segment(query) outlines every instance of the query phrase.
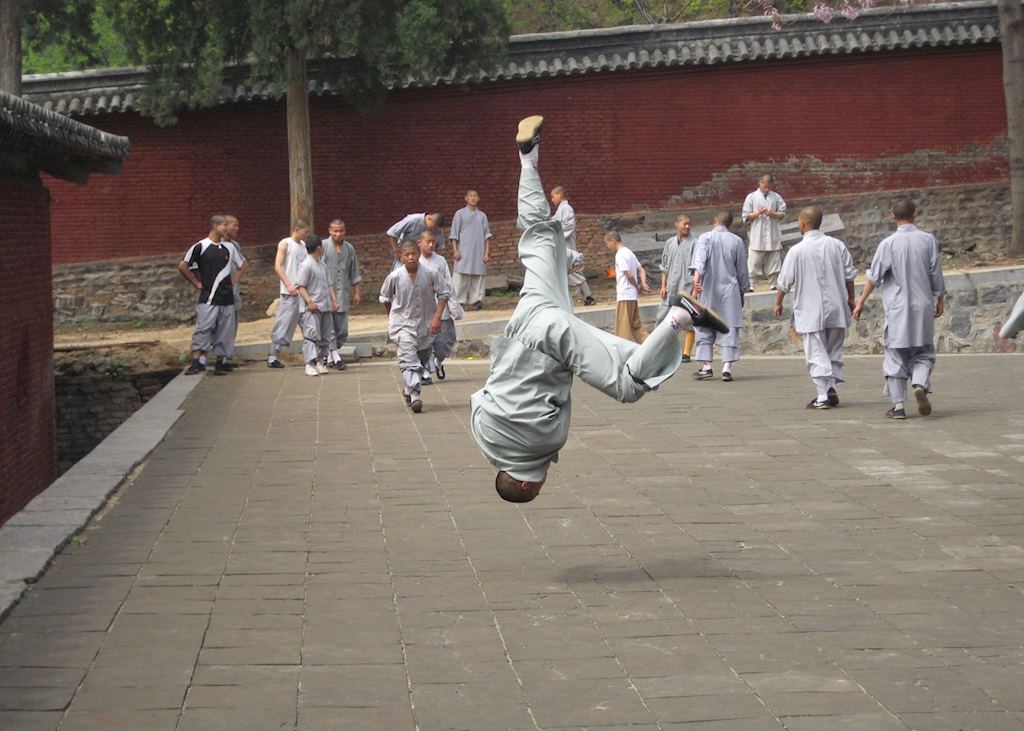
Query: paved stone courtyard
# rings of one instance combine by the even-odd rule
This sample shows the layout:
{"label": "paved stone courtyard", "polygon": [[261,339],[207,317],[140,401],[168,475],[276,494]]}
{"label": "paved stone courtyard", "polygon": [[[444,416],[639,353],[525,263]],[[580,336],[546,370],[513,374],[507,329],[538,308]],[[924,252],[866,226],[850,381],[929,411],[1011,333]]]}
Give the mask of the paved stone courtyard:
{"label": "paved stone courtyard", "polygon": [[467,399],[486,375],[486,362],[452,363],[446,383],[425,390],[426,411],[415,418],[401,403],[397,370],[380,362],[310,380],[298,367],[275,373],[255,364],[224,378],[208,377],[190,397],[185,414],[124,491],[61,556],[0,627],[0,729],[104,729],[304,729],[590,729],[762,731],[1024,729],[1024,360],[1017,356],[939,357],[934,416],[899,423],[883,420],[878,358],[851,358],[842,408],[822,413],[802,409],[812,393],[800,359],[751,359],[741,363],[735,383],[692,383],[685,372],[634,406],[623,406],[577,384],[572,437],[539,500],[521,507],[502,503],[492,491],[493,474],[467,434]]}

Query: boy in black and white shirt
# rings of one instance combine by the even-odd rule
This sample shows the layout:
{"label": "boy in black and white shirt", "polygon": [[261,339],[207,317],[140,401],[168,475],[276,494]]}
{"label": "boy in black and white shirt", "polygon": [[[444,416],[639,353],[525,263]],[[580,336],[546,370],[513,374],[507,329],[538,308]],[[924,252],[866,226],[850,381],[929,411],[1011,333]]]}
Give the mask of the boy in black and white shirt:
{"label": "boy in black and white shirt", "polygon": [[235,325],[234,295],[231,282],[232,266],[242,267],[242,263],[235,247],[224,242],[228,224],[227,218],[222,215],[215,215],[211,218],[209,235],[192,246],[178,266],[180,272],[200,293],[196,309],[196,324],[192,342],[192,361],[185,373],[193,376],[206,368],[199,359],[212,349],[217,357],[215,375],[222,375],[228,371],[223,360],[229,353]]}

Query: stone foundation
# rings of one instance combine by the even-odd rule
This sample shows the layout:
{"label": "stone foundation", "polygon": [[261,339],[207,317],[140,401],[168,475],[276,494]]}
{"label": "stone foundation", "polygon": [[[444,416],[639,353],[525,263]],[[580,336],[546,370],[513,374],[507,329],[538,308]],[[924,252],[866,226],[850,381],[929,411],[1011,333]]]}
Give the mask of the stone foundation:
{"label": "stone foundation", "polygon": [[144,373],[127,373],[114,364],[106,366],[106,372],[83,366],[71,372],[58,373],[55,378],[57,410],[57,438],[58,472],[63,473],[91,451],[105,438],[155,395],[179,373],[180,368]]}

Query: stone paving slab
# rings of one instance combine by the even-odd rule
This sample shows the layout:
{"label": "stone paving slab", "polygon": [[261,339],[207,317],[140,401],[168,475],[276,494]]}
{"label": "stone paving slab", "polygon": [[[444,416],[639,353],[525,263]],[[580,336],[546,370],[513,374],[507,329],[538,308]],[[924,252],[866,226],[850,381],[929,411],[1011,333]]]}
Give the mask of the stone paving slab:
{"label": "stone paving slab", "polygon": [[114,431],[89,454],[73,466],[0,527],[0,618],[4,617],[21,597],[27,585],[37,579],[55,554],[68,540],[82,529],[126,478],[160,442],[181,415],[181,405],[198,384],[198,380],[181,375],[173,380]]}
{"label": "stone paving slab", "polygon": [[[734,383],[692,382],[685,371],[637,404],[624,407],[581,385],[575,389],[573,433],[539,500],[524,506],[506,505],[493,494],[493,474],[467,433],[467,399],[486,377],[486,363],[451,363],[446,381],[425,391],[426,410],[416,417],[402,405],[399,374],[389,363],[363,363],[322,378],[249,366],[225,378],[201,379],[178,420],[109,508],[93,518],[76,543],[66,546],[0,626],[0,729],[502,729],[761,730],[1024,729],[1024,373],[1020,356],[939,357],[934,416],[898,423],[884,420],[878,357],[850,358],[842,408],[822,413],[803,409],[812,391],[800,359],[742,360]],[[25,519],[12,527],[25,539],[46,527]],[[56,522],[79,505],[48,501]]]}

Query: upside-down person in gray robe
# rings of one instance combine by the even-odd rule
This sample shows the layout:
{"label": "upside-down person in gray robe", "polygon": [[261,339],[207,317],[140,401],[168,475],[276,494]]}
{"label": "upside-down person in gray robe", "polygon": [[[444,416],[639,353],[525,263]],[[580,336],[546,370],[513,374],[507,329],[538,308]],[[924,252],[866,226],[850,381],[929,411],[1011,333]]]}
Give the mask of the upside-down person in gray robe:
{"label": "upside-down person in gray robe", "polygon": [[432,269],[419,266],[420,252],[417,242],[407,238],[399,247],[399,260],[401,265],[388,275],[381,287],[380,301],[385,304],[389,317],[388,327],[389,337],[396,345],[398,363],[402,372],[406,404],[416,413],[421,413],[423,406],[420,394],[423,369],[422,363],[428,358],[434,338],[440,331],[442,313],[451,296],[451,290]]}
{"label": "upside-down person in gray robe", "polygon": [[702,304],[720,313],[729,329],[726,333],[716,332],[713,328],[696,327],[697,360],[703,363],[702,367],[692,375],[695,380],[706,380],[714,377],[712,368],[714,345],[721,347],[723,364],[722,381],[733,381],[732,366],[740,358],[739,342],[743,319],[744,293],[751,289],[743,240],[728,230],[734,218],[729,211],[720,211],[715,218],[715,228],[700,237],[694,247],[691,269],[694,273],[694,285]]}
{"label": "upside-down person in gray robe", "polygon": [[491,339],[491,372],[483,388],[471,397],[471,430],[485,457],[499,470],[495,483],[499,495],[507,501],[526,502],[536,497],[544,483],[550,466],[567,440],[571,413],[570,391],[574,375],[620,402],[634,402],[674,374],[680,363],[679,330],[692,322],[725,328],[715,314],[685,295],[680,295],[666,318],[640,346],[583,322],[574,315],[567,282],[567,248],[561,223],[551,219],[537,168],[542,117],[534,116],[521,120],[517,137],[522,168],[519,187],[518,226],[524,230],[517,251],[526,271],[520,300],[502,336]]}
{"label": "upside-down person in gray robe", "polygon": [[897,224],[897,232],[882,241],[876,250],[867,274],[867,280],[853,314],[858,320],[867,299],[875,288],[881,287],[885,313],[884,336],[885,357],[883,364],[885,391],[893,405],[885,416],[895,419],[906,419],[904,403],[907,397],[907,380],[911,383],[920,415],[928,415],[933,410],[928,396],[931,390],[930,376],[935,364],[934,321],[943,314],[946,291],[938,246],[934,236],[915,227],[916,206],[910,199],[899,199],[894,205],[892,215]]}
{"label": "upside-down person in gray robe", "polygon": [[854,301],[854,281],[857,271],[849,251],[842,241],[825,235],[820,230],[824,212],[818,206],[808,206],[799,213],[799,228],[804,238],[789,251],[778,278],[774,314],[781,319],[785,294],[794,288],[793,327],[803,338],[808,372],[816,389],[816,397],[806,406],[810,409],[827,409],[840,405],[836,385],[844,381],[842,351]]}

